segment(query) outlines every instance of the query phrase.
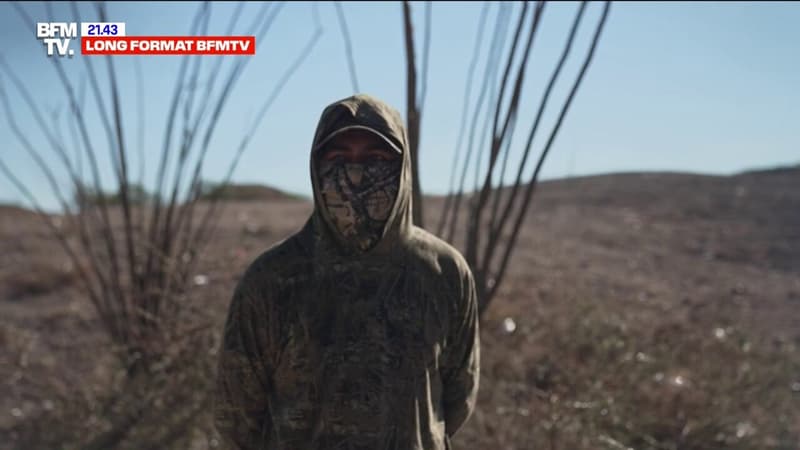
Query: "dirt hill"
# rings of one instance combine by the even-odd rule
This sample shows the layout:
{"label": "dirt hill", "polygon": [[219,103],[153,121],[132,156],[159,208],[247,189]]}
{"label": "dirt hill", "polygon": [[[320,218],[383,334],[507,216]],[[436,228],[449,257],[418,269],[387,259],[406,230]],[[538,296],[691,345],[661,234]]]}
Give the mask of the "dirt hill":
{"label": "dirt hill", "polygon": [[[723,177],[673,173],[641,173],[602,175],[541,183],[505,283],[482,320],[482,376],[478,410],[454,440],[455,449],[619,449],[800,448],[800,226],[800,166]],[[63,396],[108,372],[101,333],[90,307],[77,290],[73,269],[33,215],[2,209],[0,217],[0,333],[0,448],[43,448],[41,429],[69,407],[47,390],[59,385]],[[269,201],[228,203],[218,234],[198,270],[206,279],[190,292],[200,304],[217,310],[220,328],[231,292],[240,273],[255,256],[302,225],[312,208],[309,200],[280,197]],[[209,417],[198,418],[193,448],[208,448]],[[429,222],[437,218],[443,199],[429,197],[426,207]]]}

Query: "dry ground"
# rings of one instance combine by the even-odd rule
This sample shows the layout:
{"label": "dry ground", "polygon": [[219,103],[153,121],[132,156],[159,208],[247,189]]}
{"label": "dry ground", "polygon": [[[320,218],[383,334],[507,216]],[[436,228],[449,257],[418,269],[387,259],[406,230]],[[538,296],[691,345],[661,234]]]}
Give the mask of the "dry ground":
{"label": "dry ground", "polygon": [[[625,449],[800,448],[800,169],[793,168],[722,177],[675,174],[618,174],[542,183],[504,285],[482,320],[482,379],[477,411],[455,439],[455,449]],[[114,378],[113,360],[89,302],[81,296],[70,264],[35,216],[24,209],[0,208],[0,440],[0,448],[59,448],[48,436],[77,419],[86,428],[102,418],[77,416],[71,401],[89,405]],[[221,227],[197,271],[207,279],[188,293],[197,304],[214,311],[220,328],[232,288],[242,270],[258,254],[302,225],[312,207],[308,200],[272,199],[229,203]],[[215,442],[205,413],[190,428],[192,448],[209,448]],[[438,216],[441,199],[433,198],[426,203],[429,219]],[[200,353],[213,358],[213,347]]]}

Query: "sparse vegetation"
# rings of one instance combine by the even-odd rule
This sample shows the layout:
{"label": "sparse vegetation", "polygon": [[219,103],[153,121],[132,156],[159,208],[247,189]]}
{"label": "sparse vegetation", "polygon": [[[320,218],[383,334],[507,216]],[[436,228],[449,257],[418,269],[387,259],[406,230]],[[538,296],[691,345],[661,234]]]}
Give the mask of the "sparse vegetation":
{"label": "sparse vegetation", "polygon": [[[53,57],[49,60],[59,80],[65,108],[55,108],[49,121],[27,78],[16,73],[19,68],[0,57],[0,107],[14,137],[13,148],[31,158],[61,210],[59,216],[45,213],[36,190],[17,175],[6,159],[0,158],[0,172],[37,214],[46,227],[44,235],[57,242],[63,252],[38,255],[51,264],[65,255],[74,273],[49,270],[54,264],[35,266],[29,274],[4,267],[0,272],[6,294],[13,298],[56,292],[61,299],[74,288],[93,310],[96,318],[80,323],[93,354],[89,373],[66,385],[64,377],[27,379],[34,365],[16,364],[7,375],[13,396],[29,380],[36,387],[23,392],[24,404],[10,409],[12,419],[32,418],[0,440],[27,448],[186,448],[195,419],[209,408],[214,363],[208,356],[218,338],[213,327],[220,312],[199,308],[187,290],[200,279],[192,275],[220,219],[223,195],[201,196],[201,177],[211,141],[229,98],[250,58],[216,58],[212,64],[200,64],[201,56],[181,58],[163,126],[163,147],[146,155],[157,160],[154,186],[145,186],[144,116],[146,94],[138,61],[132,62],[136,88],[122,89],[122,62],[109,58],[82,58],[78,70]],[[313,14],[314,31],[246,125],[239,142],[235,144],[217,194],[241,194],[242,189],[225,189],[233,172],[269,107],[314,47],[322,33],[317,14]],[[280,12],[283,3],[261,3],[253,13],[243,15],[241,2],[225,20],[228,35],[240,28],[261,41]],[[102,2],[91,5],[70,4],[74,22],[88,15],[106,22],[107,5]],[[202,3],[191,22],[189,34],[207,34],[211,17],[211,3]],[[36,26],[25,5],[11,4],[21,22]],[[44,319],[56,324],[70,320],[61,313]],[[54,335],[50,326],[47,333],[32,332],[34,344],[44,336]],[[100,125],[93,129],[86,117],[97,113]],[[136,110],[136,128],[124,118]],[[63,129],[71,130],[73,140],[64,139]],[[102,182],[105,172],[112,175],[112,183]],[[71,386],[90,387],[79,392],[69,391]],[[43,137],[43,144],[34,144],[35,135]],[[52,5],[45,4],[47,15],[52,16]],[[12,95],[24,106],[11,104]],[[101,168],[106,155],[109,167]]]}
{"label": "sparse vegetation", "polygon": [[[507,52],[501,43],[513,25],[509,5],[499,6],[484,83],[490,101],[465,102],[462,130],[492,129],[477,141],[464,140],[467,156],[454,155],[451,197],[425,200],[425,212],[439,219],[439,232],[463,249],[478,281],[483,316],[483,378],[477,413],[455,440],[457,448],[514,449],[792,449],[800,447],[800,335],[793,325],[800,322],[796,223],[800,220],[795,169],[765,171],[727,179],[698,177],[638,179],[620,176],[550,184],[537,200],[535,216],[528,210],[541,166],[590,62],[609,10],[606,2],[587,53],[530,178],[521,179],[543,109],[570,49],[586,5],[580,5],[534,122],[526,125],[529,138],[512,190],[494,189],[503,184],[530,49],[545,4],[523,5]],[[2,159],[0,169],[37,210],[41,223],[25,211],[9,208],[0,218],[0,347],[0,379],[5,380],[0,403],[0,448],[131,449],[205,449],[217,446],[209,410],[219,336],[232,286],[248,262],[268,246],[298,228],[307,217],[309,202],[260,185],[228,185],[228,180],[262,116],[321,35],[318,28],[267,98],[234,152],[226,178],[219,184],[203,184],[200,178],[208,144],[228,94],[247,61],[204,66],[195,58],[184,58],[176,81],[154,188],[149,190],[132,172],[132,146],[123,137],[122,109],[113,62],[105,61],[110,89],[103,95],[93,65],[84,59],[91,97],[115,111],[98,111],[109,142],[94,143],[83,119],[85,85],[73,86],[56,59],[52,59],[67,96],[66,128],[77,131],[69,150],[57,127],[50,127],[13,66],[1,59],[0,101],[15,138],[43,172],[63,210],[61,215],[46,214]],[[417,150],[424,101],[430,26],[430,4],[426,7],[425,34],[418,79],[410,4],[404,3],[410,143]],[[14,119],[22,112],[9,106],[6,85],[19,92],[56,159],[43,157]],[[247,34],[263,36],[282,6],[270,2],[262,6]],[[103,190],[94,149],[108,150],[116,186],[110,191]],[[201,6],[190,33],[203,34],[209,22],[209,4]],[[473,191],[463,181],[472,163],[477,165]],[[67,253],[66,264],[55,256],[53,236]],[[417,220],[422,223],[422,196],[416,179]],[[348,58],[356,91],[355,66],[348,36]],[[488,148],[488,168],[482,173],[477,162]],[[34,24],[21,6],[14,5],[26,23]],[[238,21],[242,9],[235,9],[229,29]],[[337,4],[341,25],[347,37],[344,15]],[[97,5],[97,16],[104,22],[104,5]],[[206,90],[198,96],[199,79]]]}
{"label": "sparse vegetation", "polygon": [[[800,319],[797,267],[783,264],[785,254],[760,251],[768,242],[781,241],[786,254],[798,257],[800,246],[785,225],[792,222],[800,199],[796,191],[783,189],[783,176],[747,174],[728,178],[652,174],[596,177],[543,184],[531,225],[523,229],[507,281],[482,320],[482,379],[477,411],[454,441],[454,448],[514,449],[796,449],[800,438],[800,336],[795,325]],[[194,318],[187,314],[185,332],[205,323],[210,327],[165,347],[165,357],[136,389],[125,384],[118,362],[96,350],[110,344],[97,319],[86,306],[75,286],[63,287],[59,302],[51,294],[0,304],[1,379],[7,380],[0,406],[0,439],[9,448],[99,448],[123,420],[136,425],[113,449],[170,448],[178,450],[213,448],[215,437],[208,406],[200,397],[211,389],[214,377],[215,351],[230,293],[241,271],[256,255],[300,226],[312,208],[309,201],[273,201],[232,203],[207,254],[199,262],[185,295],[192,300]],[[20,212],[12,224],[0,217],[0,230],[17,230],[15,234],[2,234],[0,248],[20,265],[54,251],[34,216]],[[152,400],[146,415],[134,415],[142,399]],[[740,255],[737,259],[709,257],[724,250]],[[437,212],[444,199],[429,198],[430,211]],[[748,189],[745,201],[735,193]],[[771,217],[769,227],[757,219]]]}

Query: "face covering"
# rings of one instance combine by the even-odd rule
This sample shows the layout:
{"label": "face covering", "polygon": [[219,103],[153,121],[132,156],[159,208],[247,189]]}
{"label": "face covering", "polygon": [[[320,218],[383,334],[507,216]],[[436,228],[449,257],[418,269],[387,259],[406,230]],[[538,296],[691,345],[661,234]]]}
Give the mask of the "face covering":
{"label": "face covering", "polygon": [[327,211],[333,225],[341,237],[363,251],[370,249],[379,242],[397,196],[402,162],[401,158],[391,161],[375,161],[367,163],[352,163],[339,158],[330,161],[319,160],[318,164],[319,184],[324,207]]}

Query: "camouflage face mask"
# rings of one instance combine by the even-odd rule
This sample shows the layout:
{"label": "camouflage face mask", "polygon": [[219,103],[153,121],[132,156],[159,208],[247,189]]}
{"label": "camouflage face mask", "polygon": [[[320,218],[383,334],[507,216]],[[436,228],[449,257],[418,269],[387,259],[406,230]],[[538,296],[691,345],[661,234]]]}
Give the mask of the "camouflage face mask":
{"label": "camouflage face mask", "polygon": [[386,224],[397,196],[402,160],[371,162],[367,164],[347,162],[341,159],[330,161],[319,161],[319,185],[324,207],[327,211],[332,223],[340,235],[362,251],[366,251],[376,245],[381,238]]}

